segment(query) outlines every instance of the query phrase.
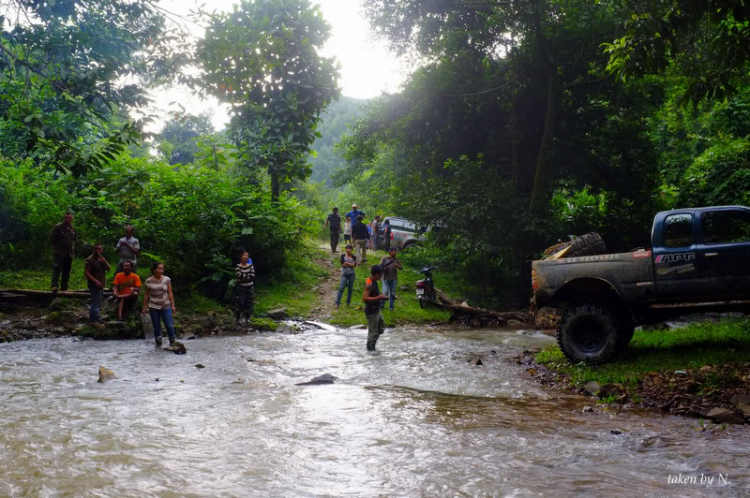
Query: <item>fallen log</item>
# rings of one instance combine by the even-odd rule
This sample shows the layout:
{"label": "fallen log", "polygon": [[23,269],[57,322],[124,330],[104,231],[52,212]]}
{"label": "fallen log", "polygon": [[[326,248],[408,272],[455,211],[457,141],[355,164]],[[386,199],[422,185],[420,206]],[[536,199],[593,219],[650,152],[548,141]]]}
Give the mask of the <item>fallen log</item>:
{"label": "fallen log", "polygon": [[[24,289],[4,289],[0,291],[0,305],[7,307],[47,307],[58,297],[73,299],[89,299],[91,293],[87,290],[59,291],[55,293],[48,291],[44,291]],[[108,291],[103,293],[105,297],[111,296],[112,292]]]}
{"label": "fallen log", "polygon": [[452,299],[441,290],[436,289],[437,301],[434,305],[439,308],[452,313],[449,321],[461,321],[471,326],[498,325],[505,325],[510,320],[514,320],[528,324],[532,323],[533,318],[529,313],[516,311],[502,312],[473,307],[464,301],[460,303]]}
{"label": "fallen log", "polygon": [[[20,289],[5,289],[0,291],[0,297],[7,296],[19,296],[42,297],[55,297],[78,298],[88,298],[91,293],[87,290],[81,290],[59,291],[58,292],[34,290]],[[113,293],[109,291],[104,291],[105,296]]]}

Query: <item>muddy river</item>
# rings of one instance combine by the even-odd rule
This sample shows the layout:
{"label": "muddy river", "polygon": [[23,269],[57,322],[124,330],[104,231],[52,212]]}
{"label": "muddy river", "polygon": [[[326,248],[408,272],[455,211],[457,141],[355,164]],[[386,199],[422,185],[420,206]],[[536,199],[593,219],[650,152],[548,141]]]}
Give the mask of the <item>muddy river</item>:
{"label": "muddy river", "polygon": [[[549,391],[535,384],[510,358],[525,347],[546,344],[552,339],[534,332],[392,329],[380,339],[378,354],[365,352],[365,330],[313,330],[297,335],[268,334],[187,341],[187,356],[157,351],[146,341],[103,342],[50,339],[0,344],[0,496],[115,496],[120,497],[239,496],[750,496],[750,428],[734,426],[719,432],[699,432],[697,420],[650,413],[580,412],[591,399]],[[313,386],[294,385],[325,373],[339,377],[338,384]],[[119,378],[104,384],[97,383],[99,365],[113,369]],[[481,367],[469,361],[474,351],[490,354]]]}

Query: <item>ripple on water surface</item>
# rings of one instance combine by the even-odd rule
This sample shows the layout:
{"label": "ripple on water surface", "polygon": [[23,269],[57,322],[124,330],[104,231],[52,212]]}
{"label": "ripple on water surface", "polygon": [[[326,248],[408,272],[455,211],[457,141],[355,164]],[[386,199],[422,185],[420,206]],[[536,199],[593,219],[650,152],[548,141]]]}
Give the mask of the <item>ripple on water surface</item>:
{"label": "ripple on water surface", "polygon": [[[314,330],[298,335],[259,335],[190,341],[188,355],[179,356],[157,351],[144,341],[101,342],[54,339],[0,344],[0,496],[348,496],[528,495],[599,496],[605,491],[614,496],[701,496],[706,487],[668,484],[668,475],[714,475],[713,496],[749,495],[750,434],[745,427],[733,427],[717,435],[695,431],[695,420],[646,413],[579,413],[589,399],[548,391],[533,383],[510,358],[524,346],[547,344],[550,338],[530,331],[436,331],[415,328],[389,330],[380,340],[378,354],[364,352],[365,330]],[[325,372],[340,378],[336,385],[295,386]],[[118,379],[102,384],[96,383],[99,365],[115,370]],[[718,474],[729,475],[730,484],[718,485]],[[471,361],[475,354],[485,358],[481,367]]]}

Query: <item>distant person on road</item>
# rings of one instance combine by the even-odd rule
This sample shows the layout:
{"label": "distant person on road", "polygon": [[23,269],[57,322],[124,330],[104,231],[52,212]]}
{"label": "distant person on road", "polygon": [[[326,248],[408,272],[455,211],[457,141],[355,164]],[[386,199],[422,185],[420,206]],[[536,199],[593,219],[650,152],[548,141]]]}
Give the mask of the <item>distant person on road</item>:
{"label": "distant person on road", "polygon": [[[396,298],[396,292],[398,281],[398,270],[403,268],[401,263],[397,258],[397,247],[390,247],[388,256],[383,257],[380,264],[383,268],[384,275],[383,278],[383,294],[390,297],[390,310],[393,311]],[[385,305],[385,301],[381,301],[381,309],[383,309]]]}
{"label": "distant person on road", "polygon": [[392,232],[390,224],[390,220],[385,220],[383,226],[383,247],[392,247]]}
{"label": "distant person on road", "polygon": [[118,320],[122,320],[124,313],[130,310],[137,300],[138,294],[142,284],[139,276],[133,272],[133,266],[131,262],[127,261],[123,264],[123,271],[116,274],[114,281],[114,297],[119,301],[118,308]]}
{"label": "distant person on road", "polygon": [[125,236],[119,239],[116,245],[116,251],[121,255],[116,269],[116,273],[119,273],[123,271],[123,265],[126,261],[132,263],[132,271],[136,271],[137,265],[137,255],[140,250],[140,244],[138,239],[133,236],[133,232],[134,230],[132,225],[127,225],[125,228]]}
{"label": "distant person on road", "polygon": [[142,314],[149,314],[154,328],[155,347],[159,349],[162,345],[161,322],[163,322],[168,334],[170,347],[175,341],[175,333],[173,325],[173,314],[177,312],[171,284],[171,279],[164,275],[164,264],[159,262],[154,262],[151,267],[152,276],[146,279],[145,284],[145,294],[142,309]]}
{"label": "distant person on road", "polygon": [[365,314],[368,326],[367,351],[375,351],[375,347],[380,335],[385,331],[385,323],[381,311],[381,303],[388,298],[380,292],[377,282],[382,279],[383,273],[383,268],[379,265],[375,265],[371,267],[371,275],[366,281],[365,289],[363,295],[363,300],[365,304]]}
{"label": "distant person on road", "polygon": [[358,205],[355,203],[356,204],[352,204],[352,211],[351,211],[345,215],[351,220],[352,224],[355,224],[358,217],[362,217],[364,219],[366,215],[364,215],[366,214],[358,209]]}
{"label": "distant person on road", "polygon": [[93,247],[92,255],[85,260],[84,274],[87,280],[90,293],[90,304],[89,321],[95,323],[100,321],[100,311],[102,304],[106,273],[110,270],[110,266],[103,256],[103,245],[97,242]]}
{"label": "distant person on road", "polygon": [[50,240],[53,247],[53,256],[54,260],[51,284],[51,291],[54,293],[58,291],[58,281],[60,281],[60,290],[64,291],[68,290],[69,278],[75,250],[75,244],[77,237],[76,231],[72,226],[73,212],[67,211],[64,216],[62,223],[55,226],[52,231],[50,236]]}
{"label": "distant person on road", "polygon": [[344,239],[345,243],[351,243],[352,241],[351,237],[352,233],[352,225],[353,227],[352,220],[347,216],[345,217],[344,232]]}
{"label": "distant person on road", "polygon": [[255,272],[253,264],[248,251],[242,251],[240,262],[235,268],[235,276],[236,280],[235,291],[235,312],[236,324],[240,325],[243,312],[245,316],[245,324],[248,324],[252,315],[254,308],[254,286]]}
{"label": "distant person on road", "polygon": [[378,246],[377,242],[378,236],[379,224],[380,216],[375,216],[373,221],[370,226],[371,226],[370,248],[373,250],[377,250]]}
{"label": "distant person on road", "polygon": [[338,309],[345,287],[348,287],[347,302],[346,301],[347,306],[351,306],[351,301],[354,282],[356,277],[355,273],[355,269],[357,265],[357,259],[353,253],[353,246],[350,244],[345,247],[346,253],[342,254],[340,260],[342,271],[340,286],[335,303]]}
{"label": "distant person on road", "polygon": [[362,263],[366,263],[367,242],[369,237],[368,228],[362,221],[363,217],[358,217],[356,222],[352,229],[352,233],[358,261]]}
{"label": "distant person on road", "polygon": [[330,233],[330,238],[331,252],[336,254],[341,230],[341,218],[338,213],[338,207],[334,207],[332,213],[327,218],[325,223],[324,228],[329,227]]}

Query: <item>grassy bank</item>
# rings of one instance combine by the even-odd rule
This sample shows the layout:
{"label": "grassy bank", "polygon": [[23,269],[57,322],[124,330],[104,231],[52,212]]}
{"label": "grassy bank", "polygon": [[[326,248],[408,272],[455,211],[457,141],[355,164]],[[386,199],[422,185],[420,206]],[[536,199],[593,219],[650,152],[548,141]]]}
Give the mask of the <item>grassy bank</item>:
{"label": "grassy bank", "polygon": [[[596,396],[599,404],[633,404],[646,408],[702,419],[708,419],[721,424],[737,424],[750,423],[750,337],[747,333],[750,320],[742,319],[722,322],[693,324],[683,329],[637,332],[627,352],[613,363],[597,366],[568,363],[558,348],[548,348],[531,357],[526,352],[522,363],[530,367],[526,370],[543,384],[553,388],[571,389],[578,393]],[[702,422],[697,428],[706,429]]]}
{"label": "grassy bank", "polygon": [[[411,323],[433,323],[447,321],[450,313],[434,308],[420,308],[416,295],[415,283],[424,276],[418,273],[418,268],[411,267],[404,264],[404,269],[398,271],[398,284],[394,311],[390,311],[388,301],[383,312],[386,323],[389,327]],[[371,266],[378,263],[388,254],[384,251],[368,251],[368,262],[355,268],[356,276],[352,296],[352,303],[350,307],[346,306],[347,290],[343,294],[340,308],[333,311],[331,323],[340,326],[351,326],[365,323],[362,298],[366,280],[369,276]],[[451,285],[451,279],[437,272],[434,276],[436,287],[440,288],[450,295],[454,289]],[[340,275],[340,254],[334,255],[329,254],[332,267],[336,269],[336,276]],[[334,302],[340,283],[337,279],[331,293],[330,299]],[[378,283],[382,293],[382,281]]]}
{"label": "grassy bank", "polygon": [[[383,251],[368,251],[368,263],[357,267],[351,307],[346,307],[346,291],[339,309],[333,309],[340,278],[340,253],[334,255],[321,247],[321,241],[307,240],[304,251],[294,258],[272,278],[259,277],[256,287],[256,302],[253,323],[261,329],[275,328],[275,322],[263,316],[273,308],[285,307],[290,316],[308,318],[315,315],[322,308],[330,311],[330,323],[343,327],[365,324],[362,296],[371,265],[378,263],[387,253]],[[424,276],[418,273],[419,268],[404,264],[404,269],[399,271],[399,280],[395,311],[391,312],[386,304],[384,315],[387,326],[443,322],[448,320],[449,313],[433,308],[420,308],[415,291],[415,283]],[[231,303],[207,297],[194,289],[182,288],[176,285],[174,290],[179,311],[195,315],[216,314],[230,319]],[[43,290],[50,290],[51,268],[26,268],[15,270],[3,270],[0,274],[0,288],[13,288]],[[455,298],[462,298],[461,279],[438,269],[434,276],[436,286]],[[73,262],[69,285],[69,289],[87,289],[84,274],[84,257],[76,257]],[[143,281],[150,276],[150,271],[145,264],[136,271]],[[117,258],[110,254],[107,258],[114,269],[106,277],[111,282]],[[71,300],[68,306],[86,308],[85,301]],[[167,263],[165,271],[170,276],[170,269]]]}
{"label": "grassy bank", "polygon": [[559,372],[569,375],[572,383],[579,385],[592,381],[602,384],[630,384],[642,380],[647,374],[655,372],[673,372],[678,370],[699,369],[708,365],[719,365],[727,363],[741,363],[750,362],[750,335],[747,331],[750,326],[750,320],[735,320],[716,323],[698,323],[679,329],[652,331],[637,331],[626,353],[615,362],[598,366],[591,366],[583,364],[571,364],[556,346],[548,348],[535,355],[538,362]]}
{"label": "grassy bank", "polygon": [[[299,257],[293,258],[285,268],[272,278],[266,279],[260,278],[256,285],[256,299],[253,323],[261,328],[275,328],[275,322],[263,316],[268,310],[280,307],[286,307],[290,316],[307,316],[315,303],[315,295],[310,291],[328,272],[315,264],[312,257],[318,250],[314,241],[309,241],[305,250]],[[208,297],[192,289],[187,289],[176,286],[174,290],[179,312],[200,315],[211,313],[222,315],[229,319],[231,312],[231,303],[222,301]],[[0,272],[0,289],[11,289],[50,290],[51,268],[26,268],[15,270],[4,270]],[[87,284],[84,274],[84,257],[77,257],[73,260],[68,289],[74,290],[87,289]],[[64,299],[66,307],[87,307],[86,301],[80,300]],[[136,272],[143,281],[151,275],[150,270],[144,266],[138,268]],[[113,279],[117,258],[107,257],[113,270],[106,275],[108,283]],[[169,268],[167,264],[165,274],[169,275]]]}

